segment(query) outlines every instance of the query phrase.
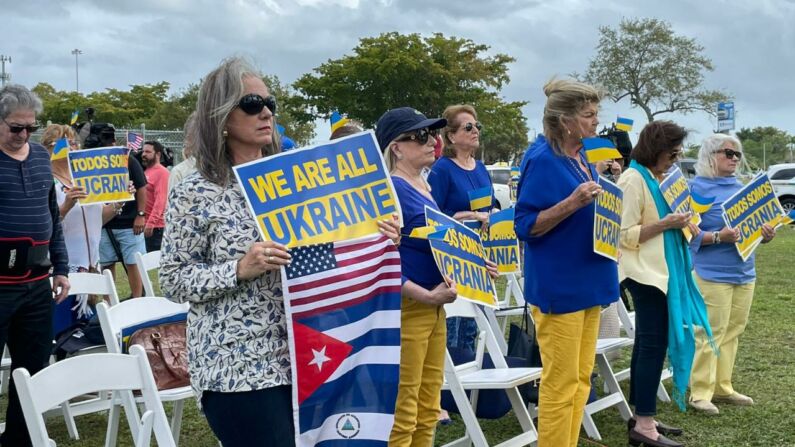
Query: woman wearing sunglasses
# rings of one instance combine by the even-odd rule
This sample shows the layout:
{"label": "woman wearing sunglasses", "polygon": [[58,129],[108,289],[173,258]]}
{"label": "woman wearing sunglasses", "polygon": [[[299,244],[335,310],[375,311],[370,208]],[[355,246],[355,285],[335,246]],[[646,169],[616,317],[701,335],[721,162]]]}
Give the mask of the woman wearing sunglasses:
{"label": "woman wearing sunglasses", "polygon": [[663,197],[659,183],[681,155],[683,142],[687,135],[686,129],[670,121],[654,121],[644,127],[632,152],[630,167],[620,177],[618,184],[624,192],[620,242],[622,253],[620,262],[623,284],[631,294],[636,311],[636,333],[631,362],[629,403],[635,405],[635,418],[628,421],[628,435],[630,444],[652,446],[682,446],[666,436],[683,434],[681,429],[667,426],[655,420],[657,399],[656,395],[667,351],[670,364],[673,370],[673,398],[681,409],[685,409],[685,395],[689,380],[695,345],[693,334],[694,326],[701,326],[711,336],[703,299],[691,275],[692,261],[682,229],[688,227],[694,235],[700,230],[691,223],[692,213],[674,213]]}
{"label": "woman wearing sunglasses", "polygon": [[[744,186],[734,174],[743,161],[742,144],[734,137],[722,134],[715,134],[708,137],[702,142],[695,167],[697,175],[690,184],[692,192],[701,196],[715,198],[710,209],[701,215],[701,233],[692,240],[690,245],[695,269],[695,279],[704,297],[715,344],[720,354],[715,356],[703,332],[697,332],[696,349],[691,376],[690,406],[707,414],[719,414],[719,409],[712,402],[748,406],[753,405],[753,399],[735,391],[732,385],[732,374],[740,336],[745,330],[752,302],[755,284],[755,254],[743,261],[734,246],[739,237],[739,230],[726,227],[722,215],[721,204]],[[775,229],[766,224],[762,227],[763,243],[769,242],[775,235]]]}
{"label": "woman wearing sunglasses", "polygon": [[[401,316],[401,356],[399,389],[396,403],[394,423],[389,442],[389,446],[431,446],[440,406],[440,394],[443,378],[446,331],[444,305],[456,299],[455,285],[446,283],[435,264],[428,240],[404,237],[399,247],[403,278]],[[434,162],[435,133],[447,123],[444,119],[428,119],[422,114],[408,106],[390,110],[383,114],[376,125],[376,133],[401,206],[404,222],[403,234],[408,236],[414,228],[426,226],[425,206],[438,209],[422,172]]]}
{"label": "woman wearing sunglasses", "polygon": [[[447,125],[442,129],[443,147],[442,157],[435,162],[428,177],[428,181],[432,188],[432,194],[441,211],[459,221],[478,221],[482,225],[486,225],[495,201],[491,180],[488,172],[483,163],[475,158],[480,142],[479,138],[482,127],[477,120],[477,113],[472,105],[454,105],[446,108],[442,116],[447,120]],[[474,352],[474,343],[477,333],[477,328],[473,318],[451,318],[448,322],[448,333],[447,346],[452,349],[461,349]],[[472,210],[469,193],[489,187],[491,196],[487,206]]]}

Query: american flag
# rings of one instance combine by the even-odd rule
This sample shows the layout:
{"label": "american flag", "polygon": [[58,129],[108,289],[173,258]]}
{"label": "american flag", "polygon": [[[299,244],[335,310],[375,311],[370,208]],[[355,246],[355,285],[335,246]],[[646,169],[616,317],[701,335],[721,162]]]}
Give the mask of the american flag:
{"label": "american flag", "polygon": [[127,132],[127,148],[134,151],[140,150],[142,146],[143,141],[143,137],[137,133],[131,132]]}
{"label": "american flag", "polygon": [[334,443],[356,441],[361,445],[386,446],[393,423],[399,376],[400,350],[401,267],[399,254],[392,241],[380,235],[353,240],[300,247],[291,250],[292,262],[284,271],[285,303],[289,328],[294,389],[293,398],[297,447],[312,446],[326,442]]}

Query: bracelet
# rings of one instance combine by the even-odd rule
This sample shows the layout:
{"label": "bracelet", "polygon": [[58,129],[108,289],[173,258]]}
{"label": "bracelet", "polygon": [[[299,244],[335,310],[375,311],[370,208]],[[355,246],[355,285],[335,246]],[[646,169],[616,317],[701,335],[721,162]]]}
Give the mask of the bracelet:
{"label": "bracelet", "polygon": [[714,231],[713,233],[712,231],[713,240],[713,244],[719,244],[721,243],[720,236],[720,232],[718,231]]}

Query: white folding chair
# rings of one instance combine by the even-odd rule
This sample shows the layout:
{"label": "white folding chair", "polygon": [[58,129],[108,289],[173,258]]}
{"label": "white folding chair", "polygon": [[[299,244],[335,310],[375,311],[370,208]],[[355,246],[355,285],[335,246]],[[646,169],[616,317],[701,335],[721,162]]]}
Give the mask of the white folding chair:
{"label": "white folding chair", "polygon": [[582,423],[587,435],[594,440],[601,440],[601,435],[592,417],[595,413],[611,407],[616,406],[623,419],[627,421],[632,417],[632,413],[610,364],[608,359],[611,353],[633,345],[633,339],[620,337],[618,338],[603,338],[597,340],[596,355],[596,371],[603,381],[607,391],[605,395],[586,405]]}
{"label": "white folding chair", "polygon": [[152,282],[149,276],[149,271],[159,269],[161,255],[161,251],[157,250],[144,254],[137,252],[135,254],[135,258],[139,273],[143,286],[145,296],[158,296],[155,292]]}
{"label": "white folding chair", "polygon": [[[477,399],[478,390],[493,389],[502,389],[506,392],[523,432],[498,445],[502,447],[513,446],[522,446],[534,443],[537,439],[537,432],[527,408],[517,387],[522,384],[541,379],[541,368],[509,368],[506,363],[496,337],[483,312],[479,311],[476,304],[458,298],[455,302],[444,305],[448,317],[464,317],[475,318],[480,334],[475,361],[455,366],[450,355],[446,352],[443,389],[450,390],[465,424],[466,433],[463,437],[445,445],[445,447],[474,445],[478,447],[487,447],[488,443],[476,417]],[[495,369],[482,369],[482,362],[485,348],[490,352]],[[468,389],[471,393],[471,399],[465,394]]]}
{"label": "white folding chair", "polygon": [[[44,412],[60,403],[83,394],[104,390],[113,390],[121,396],[129,420],[133,422],[130,427],[136,447],[149,446],[152,430],[160,447],[174,447],[175,443],[171,436],[163,407],[158,395],[146,354],[141,347],[135,346],[130,349],[131,355],[115,354],[93,354],[70,358],[54,364],[37,373],[32,378],[26,369],[18,368],[13,373],[27,427],[34,447],[55,447],[55,442],[49,438],[44,418]],[[132,394],[132,390],[140,390],[145,412],[141,418]],[[64,378],[68,378],[69,386],[64,386]],[[103,374],[95,374],[99,370]]]}
{"label": "white folding chair", "polygon": [[[109,307],[104,303],[99,303],[97,307],[98,315],[107,347],[109,352],[121,353],[121,333],[123,329],[171,316],[186,313],[189,309],[189,303],[178,304],[161,297],[141,297],[124,301],[116,306]],[[181,427],[184,403],[186,399],[193,398],[194,394],[190,386],[158,391],[159,397],[163,402],[174,401],[171,423],[171,431],[176,444],[178,444]],[[109,416],[109,427],[105,446],[115,445],[115,438],[118,428],[119,410],[118,406],[114,405]]]}

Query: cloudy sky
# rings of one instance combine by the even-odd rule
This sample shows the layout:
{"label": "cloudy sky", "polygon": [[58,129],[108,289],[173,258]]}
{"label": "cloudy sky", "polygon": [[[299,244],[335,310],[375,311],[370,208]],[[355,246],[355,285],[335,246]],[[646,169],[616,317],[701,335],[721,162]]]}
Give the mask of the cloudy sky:
{"label": "cloudy sky", "polygon": [[[110,88],[127,89],[129,85],[170,81],[174,92],[201,78],[226,56],[237,54],[250,57],[265,73],[278,75],[282,81],[291,82],[322,63],[351,52],[360,38],[390,31],[428,34],[435,32],[468,38],[491,47],[490,52],[507,53],[517,59],[510,67],[511,82],[502,92],[506,99],[531,101],[524,109],[532,133],[541,131],[540,118],[544,101],[542,85],[552,76],[584,71],[597,43],[599,25],[616,26],[622,17],[653,17],[669,21],[677,33],[698,39],[717,69],[707,74],[706,87],[726,90],[736,98],[737,128],[771,125],[795,134],[795,0],[755,0],[751,2],[711,0],[628,1],[544,0],[171,0],[104,1],[100,0],[0,0],[2,30],[0,53],[14,60],[7,68],[14,81],[31,87],[45,81],[62,90],[75,89],[75,58],[70,52],[77,47],[83,52],[79,57],[79,86],[82,93]],[[716,127],[711,117],[701,114],[667,116],[693,129],[695,143]],[[636,132],[646,120],[627,103],[603,102],[601,120],[608,123],[619,113],[636,119]],[[328,137],[327,127],[318,127],[318,139]]]}

